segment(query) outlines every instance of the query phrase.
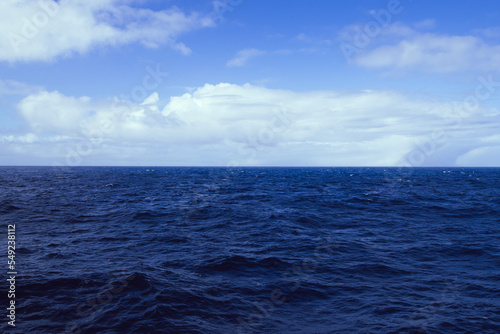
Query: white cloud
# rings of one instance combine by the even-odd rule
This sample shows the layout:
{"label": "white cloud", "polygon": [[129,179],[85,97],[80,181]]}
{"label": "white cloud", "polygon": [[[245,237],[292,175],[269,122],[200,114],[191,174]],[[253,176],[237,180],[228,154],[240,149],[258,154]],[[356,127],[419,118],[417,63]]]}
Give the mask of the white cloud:
{"label": "white cloud", "polygon": [[57,2],[53,0],[3,0],[0,5],[0,60],[12,62],[23,61],[48,61],[75,53],[85,53],[97,47],[122,45],[133,43],[141,43],[147,47],[153,48],[166,45],[184,54],[190,54],[190,49],[182,43],[177,41],[177,37],[186,32],[196,29],[213,25],[214,21],[212,17],[195,13],[187,15],[177,8],[155,11],[131,6],[140,1],[122,0],[61,0]]}
{"label": "white cloud", "polygon": [[80,120],[84,119],[92,109],[90,102],[90,98],[86,97],[75,98],[65,96],[56,91],[52,92],[41,91],[41,92],[31,95],[25,98],[19,103],[18,107],[22,115],[29,123],[33,130],[42,133],[62,133],[64,134],[71,133],[78,129]]}
{"label": "white cloud", "polygon": [[[424,101],[391,91],[371,91],[347,92],[325,91],[301,92],[269,89],[248,84],[240,85],[223,83],[215,85],[207,84],[181,96],[173,96],[166,106],[161,106],[156,92],[140,103],[127,103],[112,99],[98,101],[85,97],[69,97],[56,92],[38,92],[23,99],[17,107],[31,129],[25,134],[0,134],[2,145],[19,159],[31,156],[33,162],[49,164],[53,161],[64,163],[78,156],[81,164],[135,164],[139,162],[146,165],[225,165],[231,161],[245,165],[396,165],[418,145],[425,146],[437,131],[447,132],[448,142],[435,150],[434,157],[455,155],[451,162],[464,153],[485,146],[498,134],[494,131],[500,124],[499,111],[484,114],[482,109],[473,114],[461,116],[459,126],[451,126],[449,112],[454,104]],[[484,155],[470,154],[459,159],[458,163],[472,163]],[[453,108],[465,108],[464,104],[456,103]],[[491,125],[485,129],[485,122]]]}
{"label": "white cloud", "polygon": [[245,49],[240,51],[239,51],[234,58],[228,61],[226,65],[229,67],[240,67],[246,65],[249,60],[253,58],[261,56],[266,54],[266,52],[261,50],[255,49]]}
{"label": "white cloud", "polygon": [[[419,32],[399,23],[395,23],[381,29],[377,36],[359,38],[359,28],[358,31],[358,39],[364,43],[352,44],[357,50],[353,58],[354,63],[364,67],[403,70],[416,70],[441,73],[472,70],[479,71],[500,71],[500,45],[488,43],[477,36],[467,35],[462,36]],[[423,21],[416,25],[420,28],[431,28],[434,21]],[[340,36],[345,39],[348,34],[345,29]]]}
{"label": "white cloud", "polygon": [[460,166],[486,167],[493,166],[500,166],[500,146],[485,146],[483,147],[475,148],[462,155],[457,158],[457,165]]}

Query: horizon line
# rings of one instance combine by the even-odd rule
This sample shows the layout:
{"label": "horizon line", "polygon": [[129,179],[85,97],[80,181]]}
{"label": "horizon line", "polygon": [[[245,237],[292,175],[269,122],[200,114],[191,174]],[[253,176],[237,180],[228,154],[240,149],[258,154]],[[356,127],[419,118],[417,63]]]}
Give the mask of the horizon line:
{"label": "horizon line", "polygon": [[500,166],[364,166],[360,165],[358,166],[354,165],[350,166],[322,166],[304,165],[300,166],[288,165],[272,165],[268,166],[264,165],[248,165],[236,166],[206,165],[143,165],[93,165],[73,166],[63,165],[59,166],[41,165],[0,165],[0,168],[17,167],[24,167],[22,168],[31,167],[54,168],[111,168],[109,167],[118,168],[500,168]]}

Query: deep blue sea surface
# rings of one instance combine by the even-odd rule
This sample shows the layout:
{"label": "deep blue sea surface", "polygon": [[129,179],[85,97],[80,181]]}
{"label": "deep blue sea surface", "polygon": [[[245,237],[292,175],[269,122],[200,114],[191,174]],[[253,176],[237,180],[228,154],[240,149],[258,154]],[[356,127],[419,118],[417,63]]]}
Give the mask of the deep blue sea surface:
{"label": "deep blue sea surface", "polygon": [[[500,333],[500,169],[433,168],[100,168],[2,167],[0,171],[0,211],[2,254],[1,329],[6,333],[351,333]],[[16,224],[16,328],[7,325],[7,224]]]}

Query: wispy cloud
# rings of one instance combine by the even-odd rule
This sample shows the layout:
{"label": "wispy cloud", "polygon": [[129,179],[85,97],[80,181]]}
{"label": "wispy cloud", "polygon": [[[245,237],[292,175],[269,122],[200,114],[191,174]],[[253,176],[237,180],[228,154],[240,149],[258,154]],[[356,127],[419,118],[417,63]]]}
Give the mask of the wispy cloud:
{"label": "wispy cloud", "polygon": [[476,29],[474,32],[486,38],[490,38],[495,39],[500,38],[500,27],[489,27],[491,28],[481,29]]}
{"label": "wispy cloud", "polygon": [[304,33],[300,33],[294,38],[297,40],[301,42],[318,45],[329,45],[333,42],[329,39],[322,39],[314,37],[314,38]]}
{"label": "wispy cloud", "polygon": [[229,67],[238,67],[245,66],[248,62],[250,59],[261,56],[265,55],[266,53],[265,51],[251,48],[252,49],[245,49],[238,52],[235,57],[228,61],[226,65]]}
{"label": "wispy cloud", "polygon": [[42,86],[37,86],[29,85],[25,83],[13,80],[0,80],[0,98],[4,95],[28,95],[38,91],[42,90]]}
{"label": "wispy cloud", "polygon": [[435,27],[437,23],[436,24],[436,20],[432,19],[426,19],[422,21],[420,21],[418,22],[413,25],[416,29],[424,30],[425,29],[431,29]]}
{"label": "wispy cloud", "polygon": [[[360,40],[366,39],[367,46],[362,48],[353,48],[355,54],[352,59],[355,64],[368,68],[377,68],[393,70],[416,70],[426,72],[444,73],[464,71],[500,71],[500,45],[489,43],[477,36],[469,35],[456,35],[438,34],[427,32],[421,32],[401,23],[395,23],[381,29],[380,34],[370,40],[360,35],[356,38]],[[420,29],[430,29],[435,23],[431,20],[426,20],[415,25]],[[352,27],[342,31],[340,36],[345,38],[349,31],[353,31]]]}

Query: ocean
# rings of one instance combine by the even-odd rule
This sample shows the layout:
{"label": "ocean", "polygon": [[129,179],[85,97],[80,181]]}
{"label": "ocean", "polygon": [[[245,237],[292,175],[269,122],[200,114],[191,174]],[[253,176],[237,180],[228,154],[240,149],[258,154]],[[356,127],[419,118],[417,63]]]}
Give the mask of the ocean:
{"label": "ocean", "polygon": [[[61,168],[44,167],[0,167],[0,208],[3,285],[0,297],[4,333],[305,333],[500,333],[500,168],[306,168],[96,167]],[[8,241],[15,241],[15,252],[8,253]],[[9,308],[13,300],[15,308],[13,321]],[[16,263],[9,269],[8,261]]]}

